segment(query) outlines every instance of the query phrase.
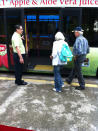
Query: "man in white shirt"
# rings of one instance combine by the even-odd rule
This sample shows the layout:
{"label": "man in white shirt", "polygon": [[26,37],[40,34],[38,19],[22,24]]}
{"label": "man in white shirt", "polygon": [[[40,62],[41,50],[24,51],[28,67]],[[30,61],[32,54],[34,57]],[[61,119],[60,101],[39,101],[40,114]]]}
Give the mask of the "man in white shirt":
{"label": "man in white shirt", "polygon": [[24,82],[22,79],[22,74],[24,62],[25,50],[24,44],[23,43],[21,35],[22,35],[23,31],[23,29],[21,25],[16,25],[15,27],[16,31],[14,33],[12,37],[12,41],[13,53],[14,58],[15,70],[15,84],[20,85],[27,85],[27,82]]}

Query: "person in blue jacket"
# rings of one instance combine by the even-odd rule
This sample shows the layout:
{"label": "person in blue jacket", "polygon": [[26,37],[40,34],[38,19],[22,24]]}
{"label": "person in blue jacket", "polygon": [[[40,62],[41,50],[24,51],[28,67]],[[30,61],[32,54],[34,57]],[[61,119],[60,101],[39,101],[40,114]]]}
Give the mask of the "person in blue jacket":
{"label": "person in blue jacket", "polygon": [[70,75],[69,76],[66,80],[67,83],[70,84],[71,84],[73,79],[75,76],[76,74],[79,82],[79,84],[81,86],[75,88],[79,90],[84,90],[85,88],[85,83],[82,72],[82,64],[86,58],[86,56],[89,52],[89,48],[88,41],[83,35],[83,29],[80,27],[76,27],[73,32],[74,32],[76,39],[76,40],[73,47],[74,62],[74,66],[72,70]]}

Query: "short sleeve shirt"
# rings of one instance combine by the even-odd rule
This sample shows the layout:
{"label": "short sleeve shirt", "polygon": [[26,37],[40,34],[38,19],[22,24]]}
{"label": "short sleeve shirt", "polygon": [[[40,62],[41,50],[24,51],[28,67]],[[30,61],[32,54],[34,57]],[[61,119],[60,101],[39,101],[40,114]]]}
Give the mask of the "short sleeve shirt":
{"label": "short sleeve shirt", "polygon": [[15,31],[12,37],[12,42],[13,52],[16,53],[17,53],[16,48],[17,47],[19,47],[19,49],[21,53],[21,54],[25,54],[25,48],[23,42],[21,38],[21,35],[16,32]]}

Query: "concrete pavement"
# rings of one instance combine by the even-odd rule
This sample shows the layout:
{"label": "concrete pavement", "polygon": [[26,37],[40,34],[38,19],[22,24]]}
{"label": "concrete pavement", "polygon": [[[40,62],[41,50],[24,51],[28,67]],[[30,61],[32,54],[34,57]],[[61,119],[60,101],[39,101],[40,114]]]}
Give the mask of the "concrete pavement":
{"label": "concrete pavement", "polygon": [[30,75],[28,76],[24,76],[24,80],[28,81],[28,85],[26,86],[16,86],[14,83],[14,79],[13,75],[1,75],[0,78],[0,124],[11,126],[28,129],[34,129],[37,131],[98,131],[98,80],[94,78],[86,78],[86,83],[87,83],[85,91],[77,91],[73,86],[77,85],[77,80],[75,79],[72,86],[70,86],[65,83],[65,88],[63,88],[63,92],[61,93],[57,93],[52,91],[53,86],[54,88],[53,81],[53,77],[45,76],[34,76]]}

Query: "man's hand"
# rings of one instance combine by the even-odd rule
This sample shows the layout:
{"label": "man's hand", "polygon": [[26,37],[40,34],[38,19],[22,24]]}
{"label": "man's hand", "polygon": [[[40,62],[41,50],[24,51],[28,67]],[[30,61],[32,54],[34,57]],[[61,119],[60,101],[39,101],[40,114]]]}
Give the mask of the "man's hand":
{"label": "man's hand", "polygon": [[25,40],[24,35],[20,38],[23,40]]}
{"label": "man's hand", "polygon": [[17,55],[18,53],[20,63],[23,64],[24,64],[24,60],[19,49],[19,47],[16,47]]}
{"label": "man's hand", "polygon": [[19,63],[24,64],[24,60],[21,56],[20,61],[21,62]]}
{"label": "man's hand", "polygon": [[51,61],[53,58],[52,54],[50,57]]}

